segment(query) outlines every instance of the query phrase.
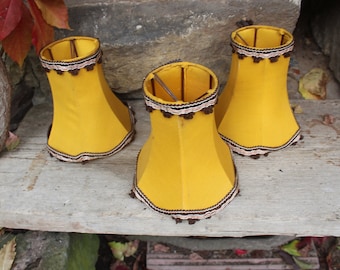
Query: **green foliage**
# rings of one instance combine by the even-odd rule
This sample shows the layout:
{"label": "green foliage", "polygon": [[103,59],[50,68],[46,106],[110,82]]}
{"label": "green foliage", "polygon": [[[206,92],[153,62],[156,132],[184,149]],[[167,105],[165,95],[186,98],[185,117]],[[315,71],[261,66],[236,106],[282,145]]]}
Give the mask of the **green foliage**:
{"label": "green foliage", "polygon": [[301,256],[300,252],[298,250],[297,246],[299,242],[299,240],[294,240],[285,245],[281,247],[282,250],[289,254],[293,256],[297,256],[297,257]]}
{"label": "green foliage", "polygon": [[138,239],[133,241],[128,242],[124,243],[118,242],[113,241],[108,243],[111,249],[113,255],[117,260],[122,261],[123,261],[125,257],[127,257],[131,256],[136,252],[138,248],[139,243]]}
{"label": "green foliage", "polygon": [[99,239],[97,235],[93,234],[86,234],[74,233],[70,235],[71,241],[67,266],[66,270],[77,270],[81,269],[88,270],[95,270],[95,265],[98,259]]}

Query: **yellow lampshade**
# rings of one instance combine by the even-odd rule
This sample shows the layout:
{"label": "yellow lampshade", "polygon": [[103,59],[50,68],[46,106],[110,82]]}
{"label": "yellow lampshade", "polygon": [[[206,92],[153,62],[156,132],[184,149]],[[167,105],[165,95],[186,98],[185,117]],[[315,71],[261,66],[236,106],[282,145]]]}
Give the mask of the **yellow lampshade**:
{"label": "yellow lampshade", "polygon": [[53,120],[48,140],[48,150],[50,154],[63,161],[80,162],[111,155],[119,151],[132,140],[134,132],[134,118],[130,108],[122,103],[110,89],[104,76],[101,62],[102,56],[99,40],[91,37],[74,36],[62,39],[52,43],[43,48],[40,54],[40,61],[46,71],[51,88],[53,100]]}
{"label": "yellow lampshade", "polygon": [[242,155],[251,156],[264,154],[285,148],[297,142],[300,138],[300,129],[289,104],[287,88],[287,77],[290,55],[294,45],[293,35],[283,29],[274,27],[258,25],[253,25],[238,29],[231,34],[231,46],[233,51],[230,72],[226,86],[219,98],[215,114],[218,131],[223,139],[228,143],[232,150]]}
{"label": "yellow lampshade", "polygon": [[148,74],[144,81],[143,86],[146,108],[150,112],[151,128],[150,136],[138,155],[136,176],[133,189],[135,196],[153,209],[161,213],[169,215],[178,220],[186,220],[193,221],[209,217],[219,211],[234,198],[238,191],[237,178],[230,150],[218,134],[214,116],[214,108],[217,98],[218,81],[216,75],[206,67],[197,64],[186,62],[176,62],[159,67]]}

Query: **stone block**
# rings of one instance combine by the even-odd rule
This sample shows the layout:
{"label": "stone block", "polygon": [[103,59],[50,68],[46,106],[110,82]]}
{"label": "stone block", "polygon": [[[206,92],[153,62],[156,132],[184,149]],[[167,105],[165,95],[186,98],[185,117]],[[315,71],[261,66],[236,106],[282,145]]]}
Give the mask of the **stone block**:
{"label": "stone block", "polygon": [[340,52],[339,48],[340,44],[340,16],[339,18],[340,10],[340,2],[337,0],[312,0],[310,3],[311,7],[310,8],[312,13],[316,15],[311,17],[311,26],[314,38],[318,44],[325,55],[329,56],[329,67],[333,72],[336,79],[340,82]]}
{"label": "stone block", "polygon": [[301,0],[210,0],[192,1],[170,0],[113,1],[107,0],[98,1],[92,0],[66,0],[65,2],[69,9],[69,21],[72,31],[58,31],[57,38],[73,35],[85,35],[100,38],[104,55],[104,69],[106,77],[112,89],[118,93],[125,93],[140,89],[145,75],[153,69],[172,60],[179,59],[204,65],[214,71],[223,85],[226,81],[231,58],[230,37],[231,32],[237,28],[236,22],[243,20],[251,20],[256,24],[262,24],[280,27],[292,32],[299,16]]}
{"label": "stone block", "polygon": [[28,232],[16,235],[16,257],[11,270],[47,270],[58,270],[63,269],[68,270],[91,269],[95,270],[95,264],[97,260],[97,254],[99,246],[99,239],[97,235],[85,234],[48,232],[34,231],[28,231]]}

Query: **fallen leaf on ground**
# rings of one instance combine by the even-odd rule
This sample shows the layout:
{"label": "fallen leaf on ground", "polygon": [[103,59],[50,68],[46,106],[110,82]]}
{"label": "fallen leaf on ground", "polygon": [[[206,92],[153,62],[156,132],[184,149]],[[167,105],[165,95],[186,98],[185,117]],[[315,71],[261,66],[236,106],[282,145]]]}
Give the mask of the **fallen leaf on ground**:
{"label": "fallen leaf on ground", "polygon": [[289,254],[293,256],[297,256],[297,257],[301,256],[301,255],[298,249],[299,240],[294,240],[290,242],[289,243],[282,246],[281,249],[282,250]]}
{"label": "fallen leaf on ground", "polygon": [[325,71],[319,68],[315,68],[311,70],[300,79],[299,84],[299,91],[303,97],[303,98],[307,99],[322,100],[326,98],[326,86],[328,81],[328,77]]}
{"label": "fallen leaf on ground", "polygon": [[291,107],[294,113],[299,114],[303,113],[303,111],[302,107],[298,104],[294,104],[292,105],[291,106]]}
{"label": "fallen leaf on ground", "polygon": [[330,125],[334,123],[335,121],[335,117],[333,115],[329,114],[325,114],[323,117],[323,119],[322,123],[326,125]]}
{"label": "fallen leaf on ground", "polygon": [[11,132],[9,132],[9,135],[5,143],[6,147],[7,150],[9,151],[13,150],[18,146],[20,142],[20,138],[18,136]]}
{"label": "fallen leaf on ground", "polygon": [[16,252],[16,242],[14,237],[13,239],[3,246],[0,250],[0,269],[5,270],[10,270],[12,265],[15,258]]}
{"label": "fallen leaf on ground", "polygon": [[108,243],[111,249],[113,255],[117,260],[122,261],[124,260],[124,253],[126,249],[126,247],[125,243],[117,242],[113,241]]}
{"label": "fallen leaf on ground", "polygon": [[109,247],[110,246],[113,256],[118,260],[123,261],[125,257],[129,257],[131,256],[137,251],[139,243],[139,240],[136,240],[132,241],[124,243],[113,241],[108,243]]}

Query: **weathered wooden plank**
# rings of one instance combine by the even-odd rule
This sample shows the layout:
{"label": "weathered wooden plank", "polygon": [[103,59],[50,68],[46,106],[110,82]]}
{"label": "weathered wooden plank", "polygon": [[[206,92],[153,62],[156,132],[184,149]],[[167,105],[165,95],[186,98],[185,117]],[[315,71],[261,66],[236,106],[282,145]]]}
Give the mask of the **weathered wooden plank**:
{"label": "weathered wooden plank", "polygon": [[[164,246],[162,251],[155,250],[155,247],[160,243],[148,242],[146,259],[148,268],[155,270],[181,270],[194,269],[217,270],[246,270],[250,269],[254,270],[259,269],[263,270],[264,269],[276,270],[281,269],[294,269],[292,265],[287,264],[279,255],[274,252],[264,252],[260,250],[256,250],[256,254],[261,254],[261,257],[252,256],[251,249],[245,256],[238,256],[234,254],[233,250],[214,250],[214,253],[208,253],[199,251],[195,252],[187,249],[179,249],[175,246],[171,247],[161,244]],[[314,248],[312,248],[306,255],[299,257],[299,260],[307,264],[309,268],[307,269],[320,269],[319,259]]]}
{"label": "weathered wooden plank", "polygon": [[[201,221],[193,225],[177,224],[170,218],[153,211],[137,200],[129,198],[129,194],[134,176],[136,157],[139,150],[147,138],[150,126],[149,117],[143,107],[142,101],[134,101],[130,102],[136,112],[137,122],[135,140],[115,156],[82,164],[74,164],[62,162],[50,157],[46,150],[46,135],[51,119],[51,107],[47,105],[35,106],[25,118],[17,132],[21,139],[21,145],[14,151],[0,153],[0,226],[7,227],[51,231],[67,231],[145,235],[187,236],[191,235],[217,237],[228,236],[273,235],[283,234],[290,235],[331,235],[340,236],[340,139],[340,100],[316,101],[295,100],[291,103],[299,104],[304,112],[296,115],[303,132],[304,140],[294,147],[271,154],[267,157],[256,160],[235,155],[235,163],[238,169],[241,193],[225,209],[210,219]],[[337,119],[333,125],[322,124],[322,116],[326,114],[332,114]]]}
{"label": "weathered wooden plank", "polygon": [[[216,259],[198,260],[194,261],[189,258],[185,258],[181,259],[177,258],[168,259],[158,258],[149,258],[147,262],[148,267],[153,270],[194,270],[198,269],[211,270],[250,270],[248,269],[257,270],[265,270],[263,269],[273,270],[294,269],[293,267],[286,264],[281,259],[277,258],[251,259]],[[307,257],[300,260],[309,265],[311,270],[312,269],[316,270],[319,269],[318,257]]]}

